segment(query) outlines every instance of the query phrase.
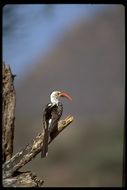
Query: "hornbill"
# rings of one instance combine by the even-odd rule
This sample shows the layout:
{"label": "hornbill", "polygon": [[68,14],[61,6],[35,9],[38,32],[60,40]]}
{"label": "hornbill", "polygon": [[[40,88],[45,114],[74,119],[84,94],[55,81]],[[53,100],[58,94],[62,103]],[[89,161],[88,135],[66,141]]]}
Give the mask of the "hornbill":
{"label": "hornbill", "polygon": [[53,138],[54,133],[58,130],[58,122],[61,116],[62,116],[63,108],[62,103],[60,101],[60,97],[65,97],[70,100],[72,100],[72,99],[67,93],[58,91],[53,91],[50,96],[50,103],[46,105],[46,106],[43,112],[43,119],[44,133],[43,146],[41,154],[41,157],[46,157],[48,153],[48,147],[49,137],[51,141]]}

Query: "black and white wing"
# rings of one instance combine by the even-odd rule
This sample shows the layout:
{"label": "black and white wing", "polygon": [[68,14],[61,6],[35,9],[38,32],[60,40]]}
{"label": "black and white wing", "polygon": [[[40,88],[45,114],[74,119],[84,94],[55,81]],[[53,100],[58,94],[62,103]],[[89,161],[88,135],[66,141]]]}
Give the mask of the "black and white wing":
{"label": "black and white wing", "polygon": [[58,122],[61,116],[62,116],[63,108],[62,104],[60,102],[57,107],[57,105],[55,105],[53,106],[51,114],[51,118],[50,123],[49,130],[51,141],[54,137],[54,134],[57,132],[58,128]]}
{"label": "black and white wing", "polygon": [[49,132],[48,130],[49,126],[49,122],[48,122],[50,119],[50,114],[51,116],[50,112],[51,108],[50,104],[47,104],[44,110],[43,111],[43,120],[44,134],[43,142],[43,146],[41,154],[41,157],[46,157],[48,153],[48,146]]}
{"label": "black and white wing", "polygon": [[58,125],[58,122],[62,114],[63,108],[62,104],[60,102],[58,105],[54,105],[50,104],[47,105],[43,112],[43,118],[44,134],[43,147],[41,155],[41,157],[45,157],[47,155],[48,151],[48,148],[49,136],[51,140],[54,138],[54,133],[56,133]]}

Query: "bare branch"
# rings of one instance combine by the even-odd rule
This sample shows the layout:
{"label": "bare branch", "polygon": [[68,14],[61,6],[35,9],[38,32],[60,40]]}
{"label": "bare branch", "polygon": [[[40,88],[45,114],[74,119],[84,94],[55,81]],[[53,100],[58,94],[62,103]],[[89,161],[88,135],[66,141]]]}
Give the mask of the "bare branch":
{"label": "bare branch", "polygon": [[[43,140],[44,134],[43,132],[39,134],[33,140],[31,144],[27,145],[24,149],[17,153],[8,161],[7,160],[3,166],[3,178],[10,177],[17,171],[26,164],[34,158],[38,153],[42,151],[43,145]],[[61,133],[63,129],[65,129],[71,122],[72,124],[73,118],[74,120],[73,116],[68,116],[66,119],[62,120],[59,121],[58,128],[58,130],[55,135],[54,133],[54,137],[53,139],[60,133]],[[51,143],[50,141],[49,143]]]}

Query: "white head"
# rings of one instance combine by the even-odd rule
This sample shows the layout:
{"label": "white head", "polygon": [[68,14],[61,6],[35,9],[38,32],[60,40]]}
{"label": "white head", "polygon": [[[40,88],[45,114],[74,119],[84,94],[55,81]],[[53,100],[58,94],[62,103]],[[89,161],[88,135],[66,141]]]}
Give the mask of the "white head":
{"label": "white head", "polygon": [[60,97],[65,97],[70,100],[72,100],[72,98],[66,93],[58,91],[53,91],[50,96],[50,99],[51,103],[56,104],[60,103],[59,102]]}

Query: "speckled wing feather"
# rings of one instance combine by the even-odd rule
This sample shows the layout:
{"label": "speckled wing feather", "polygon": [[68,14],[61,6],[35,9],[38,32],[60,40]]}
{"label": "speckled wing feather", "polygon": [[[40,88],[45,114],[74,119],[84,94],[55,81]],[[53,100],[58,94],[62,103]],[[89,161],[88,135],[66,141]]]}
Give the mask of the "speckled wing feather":
{"label": "speckled wing feather", "polygon": [[[48,145],[49,133],[48,129],[49,125],[48,120],[48,111],[50,107],[49,108],[49,104],[48,103],[43,111],[43,120],[44,134],[43,142],[43,146],[41,154],[41,158],[46,157],[48,153]],[[50,113],[49,114],[50,116]]]}
{"label": "speckled wing feather", "polygon": [[48,151],[48,146],[49,136],[52,139],[54,135],[54,134],[57,130],[58,124],[58,122],[62,114],[63,108],[62,104],[61,103],[57,103],[59,104],[57,105],[48,104],[43,112],[43,117],[44,133],[43,148],[42,150],[41,157],[45,157],[47,155]]}

